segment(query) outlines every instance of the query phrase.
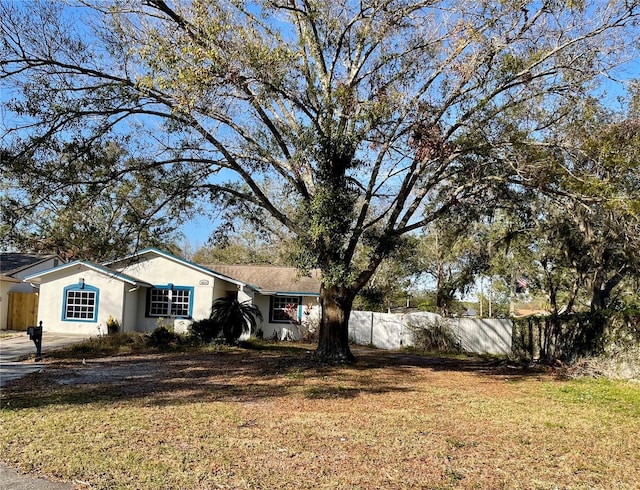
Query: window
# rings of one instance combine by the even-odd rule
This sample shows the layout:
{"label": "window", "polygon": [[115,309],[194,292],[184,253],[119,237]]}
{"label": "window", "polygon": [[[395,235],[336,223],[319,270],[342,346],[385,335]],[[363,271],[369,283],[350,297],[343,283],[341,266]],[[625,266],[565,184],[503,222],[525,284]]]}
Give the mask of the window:
{"label": "window", "polygon": [[299,305],[301,304],[301,297],[271,296],[270,318],[270,322],[277,323],[288,323],[291,321],[291,317],[287,313],[287,311],[293,311],[296,319],[297,318]]}
{"label": "window", "polygon": [[173,317],[186,318],[191,317],[192,311],[192,303],[193,287],[176,286],[170,285],[164,286],[157,286],[149,290],[147,305],[147,316],[154,317]]}
{"label": "window", "polygon": [[79,284],[68,286],[64,288],[63,307],[63,321],[73,321],[96,322],[97,318],[99,295],[99,290],[91,285],[86,285],[82,279]]}

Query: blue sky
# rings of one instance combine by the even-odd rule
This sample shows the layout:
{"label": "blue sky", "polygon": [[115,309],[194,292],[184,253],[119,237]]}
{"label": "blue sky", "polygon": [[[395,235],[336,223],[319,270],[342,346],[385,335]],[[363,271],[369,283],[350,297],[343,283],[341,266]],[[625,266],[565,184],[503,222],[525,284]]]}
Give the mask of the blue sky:
{"label": "blue sky", "polygon": [[189,221],[182,226],[181,230],[184,236],[184,240],[193,250],[197,250],[207,243],[207,241],[211,233],[214,229],[216,225],[214,221],[207,217],[203,216],[199,216]]}
{"label": "blue sky", "polygon": [[[210,235],[216,226],[215,220],[207,216],[203,215],[190,220],[183,226],[181,231],[184,234],[185,240],[192,248],[198,248],[206,243]],[[612,83],[607,85],[609,91],[608,98],[611,102],[611,108],[617,109],[616,97],[622,92],[620,84]],[[636,60],[633,64],[628,65],[625,74],[628,78],[640,77],[640,61]],[[7,90],[0,94],[0,97],[3,101],[7,96]],[[11,121],[4,118],[3,113],[3,121],[4,125],[10,125]]]}

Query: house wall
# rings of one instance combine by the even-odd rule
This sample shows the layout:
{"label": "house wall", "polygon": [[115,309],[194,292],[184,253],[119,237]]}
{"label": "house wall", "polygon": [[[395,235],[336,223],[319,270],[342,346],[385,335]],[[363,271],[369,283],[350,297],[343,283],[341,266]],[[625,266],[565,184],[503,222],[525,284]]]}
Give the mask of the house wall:
{"label": "house wall", "polygon": [[253,304],[255,297],[255,293],[252,289],[248,288],[246,289],[242,289],[238,291],[238,300],[241,302],[251,301]]}
{"label": "house wall", "polygon": [[[123,318],[123,297],[126,287],[131,286],[117,279],[111,278],[95,271],[79,267],[71,272],[67,269],[58,275],[54,273],[48,276],[47,281],[42,283],[40,287],[38,319],[42,321],[44,331],[50,331],[89,335],[96,335],[100,333],[106,333],[106,326],[109,316],[119,320],[122,326],[128,327]],[[82,277],[86,285],[99,289],[97,317],[96,321],[63,320],[64,287],[79,283]]]}
{"label": "house wall", "polygon": [[[209,315],[215,282],[214,278],[204,273],[164,257],[149,254],[143,257],[142,261],[118,268],[120,272],[142,280],[156,286],[164,286],[168,285],[193,287],[192,318],[197,319],[205,318]],[[159,324],[176,327],[175,323],[178,322],[177,330],[182,330],[188,327],[189,321],[177,319],[162,319],[146,316],[147,288],[140,288],[135,296],[137,305],[135,324],[135,331],[152,332]]]}
{"label": "house wall", "polygon": [[121,272],[157,286],[164,286],[168,285],[193,287],[192,319],[160,319],[156,317],[146,317],[147,290],[142,288],[138,291],[137,300],[137,313],[135,323],[135,330],[147,332],[152,332],[159,324],[171,326],[179,333],[186,333],[191,322],[209,317],[213,301],[218,298],[227,296],[228,291],[238,291],[238,300],[243,301],[251,298],[250,292],[239,291],[237,285],[223,280],[199,270],[165,257],[149,254],[142,261],[117,269]]}
{"label": "house wall", "polygon": [[[146,298],[146,288],[140,287],[136,288],[129,284],[124,285],[121,327],[121,332],[133,332],[138,331],[137,318],[138,320],[138,310],[142,304],[144,308],[144,302]],[[139,298],[143,298],[141,303]]]}
{"label": "house wall", "polygon": [[207,312],[207,316],[212,312],[210,311],[213,300],[223,297],[226,297],[228,292],[238,291],[238,287],[236,285],[230,284],[218,279],[214,279],[214,284],[213,293],[211,297],[211,301],[209,304],[209,311]]}
{"label": "house wall", "polygon": [[16,279],[22,280],[26,277],[35,273],[51,269],[59,265],[60,261],[59,259],[54,257],[50,259],[33,265],[23,269],[13,275]]}
{"label": "house wall", "polygon": [[[263,316],[263,320],[260,326],[265,339],[270,339],[276,337],[279,339],[299,340],[303,332],[301,328],[291,323],[277,323],[269,322],[270,314],[270,296],[262,295],[256,295],[254,302],[260,310]],[[302,306],[309,304],[313,305],[311,317],[313,323],[319,314],[318,298],[314,296],[302,296]]]}

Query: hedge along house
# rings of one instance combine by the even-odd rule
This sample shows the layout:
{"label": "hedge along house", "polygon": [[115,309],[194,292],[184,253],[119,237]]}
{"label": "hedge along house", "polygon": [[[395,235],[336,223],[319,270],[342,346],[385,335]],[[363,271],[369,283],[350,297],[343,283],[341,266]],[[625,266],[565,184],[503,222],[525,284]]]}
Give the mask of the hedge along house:
{"label": "hedge along house", "polygon": [[172,325],[178,333],[185,333],[192,321],[209,317],[213,300],[231,295],[241,301],[253,301],[255,290],[249,285],[156,249],[146,249],[119,260],[99,265],[84,261],[76,261],[29,276],[24,280],[39,285],[39,318],[43,323],[44,331],[75,333],[90,335],[106,333],[109,318],[117,320],[121,331],[127,332],[136,331],[149,332],[160,325]]}
{"label": "hedge along house", "polygon": [[317,301],[320,286],[318,272],[299,278],[295,268],[241,266],[201,266],[156,249],[150,248],[124,258],[100,265],[84,261],[76,261],[30,275],[24,279],[39,287],[39,318],[43,323],[44,331],[75,333],[94,335],[107,332],[107,322],[111,317],[119,322],[121,332],[138,331],[149,332],[160,325],[172,325],[177,333],[185,333],[192,321],[209,317],[213,300],[223,297],[233,297],[241,301],[249,301],[258,306],[264,318],[260,327],[265,337],[298,338],[301,331],[294,326],[287,312],[292,307],[301,322],[317,313]]}

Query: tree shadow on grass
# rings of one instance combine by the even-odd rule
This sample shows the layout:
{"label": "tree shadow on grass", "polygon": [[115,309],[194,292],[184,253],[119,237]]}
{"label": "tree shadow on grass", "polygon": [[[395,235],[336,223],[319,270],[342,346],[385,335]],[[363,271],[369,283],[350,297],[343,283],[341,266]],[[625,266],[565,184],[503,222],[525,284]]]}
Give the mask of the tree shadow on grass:
{"label": "tree shadow on grass", "polygon": [[493,377],[508,378],[512,381],[523,380],[533,377],[549,374],[550,370],[548,366],[523,364],[508,359],[504,357],[473,355],[464,356],[458,355],[447,356],[443,355],[424,355],[401,351],[388,351],[365,347],[356,347],[355,351],[358,359],[357,366],[364,370],[375,368],[385,368],[394,370],[400,373],[409,371],[415,368],[423,368],[438,372],[444,371],[468,373],[484,377]]}
{"label": "tree shadow on grass", "polygon": [[350,387],[332,387],[330,367],[319,365],[305,349],[289,350],[285,352],[273,349],[265,351],[235,351],[231,353],[190,354],[180,353],[151,354],[139,356],[123,356],[76,361],[64,360],[50,363],[42,373],[35,373],[7,385],[2,394],[1,405],[4,409],[36,408],[53,405],[110,404],[129,402],[154,406],[180,405],[198,402],[229,402],[245,403],[297,395],[308,398],[350,398],[367,391],[384,392],[398,389],[378,382],[374,386]]}
{"label": "tree shadow on grass", "polygon": [[226,352],[178,352],[120,356],[87,360],[60,360],[49,364],[43,373],[35,373],[8,385],[3,391],[1,403],[4,409],[36,408],[53,405],[114,404],[125,402],[153,406],[168,406],[207,402],[247,403],[285,397],[301,397],[308,400],[325,399],[348,399],[364,395],[408,391],[406,380],[415,374],[415,368],[435,371],[459,371],[485,376],[525,376],[521,370],[505,372],[506,368],[495,361],[479,358],[458,359],[424,356],[357,347],[353,349],[359,361],[348,365],[330,365],[316,361],[311,345],[275,344],[265,348],[237,349]]}

